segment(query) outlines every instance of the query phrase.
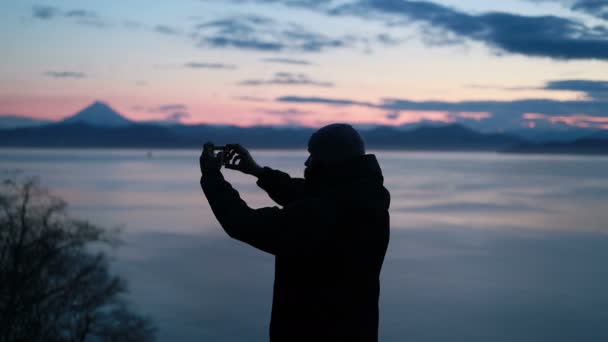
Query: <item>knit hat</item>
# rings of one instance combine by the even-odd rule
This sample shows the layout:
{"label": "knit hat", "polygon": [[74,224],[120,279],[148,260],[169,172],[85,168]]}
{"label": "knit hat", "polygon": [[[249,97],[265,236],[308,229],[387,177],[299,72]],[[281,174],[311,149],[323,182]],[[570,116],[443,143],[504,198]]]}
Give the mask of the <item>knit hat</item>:
{"label": "knit hat", "polygon": [[364,143],[360,135],[351,125],[343,123],[335,123],[323,127],[313,133],[309,141],[308,146],[309,151],[315,160],[328,164],[337,164],[352,158],[365,155],[365,150]]}

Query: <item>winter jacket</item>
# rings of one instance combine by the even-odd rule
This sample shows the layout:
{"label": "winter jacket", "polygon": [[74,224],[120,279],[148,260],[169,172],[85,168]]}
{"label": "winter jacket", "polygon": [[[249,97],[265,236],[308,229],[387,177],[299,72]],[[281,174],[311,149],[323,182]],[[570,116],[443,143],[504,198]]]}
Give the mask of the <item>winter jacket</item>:
{"label": "winter jacket", "polygon": [[201,178],[201,186],[218,221],[229,236],[275,256],[275,274],[270,332],[270,342],[297,341],[378,341],[378,302],[380,289],[379,276],[389,240],[389,216],[390,194],[383,184],[383,176],[375,155],[369,154],[351,160],[328,173],[322,180],[313,185],[301,178],[291,178],[288,174],[266,167],[257,182],[279,206],[252,209],[241,199],[238,193],[223,177],[219,170],[207,172]]}

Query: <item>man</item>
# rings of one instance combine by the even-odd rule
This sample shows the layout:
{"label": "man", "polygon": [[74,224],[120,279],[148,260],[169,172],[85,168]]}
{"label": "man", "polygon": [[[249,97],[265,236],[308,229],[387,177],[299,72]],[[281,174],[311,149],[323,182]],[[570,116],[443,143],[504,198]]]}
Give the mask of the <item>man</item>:
{"label": "man", "polygon": [[275,275],[270,334],[270,341],[378,341],[378,320],[379,276],[389,239],[389,214],[390,194],[383,184],[383,176],[376,158],[372,153],[366,155],[362,138],[349,124],[333,124],[322,128],[311,136],[308,146],[310,154],[305,163],[305,178],[292,178],[286,173],[258,165],[247,150],[239,145],[227,145],[230,150],[225,157],[230,163],[225,167],[258,177],[257,183],[279,206],[256,209],[249,208],[220,172],[221,163],[213,154],[213,144],[207,143],[200,159],[202,175],[201,185],[214,214],[228,235],[275,256]]}

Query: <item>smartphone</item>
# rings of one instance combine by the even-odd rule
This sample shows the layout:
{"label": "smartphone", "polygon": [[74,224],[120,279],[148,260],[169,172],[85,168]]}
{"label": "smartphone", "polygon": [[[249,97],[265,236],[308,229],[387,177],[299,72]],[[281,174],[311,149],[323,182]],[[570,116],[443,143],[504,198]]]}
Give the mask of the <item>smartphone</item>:
{"label": "smartphone", "polygon": [[[217,158],[220,158],[220,162],[221,164],[225,166],[226,165],[229,163],[229,160],[224,157],[228,154],[229,150],[226,146],[214,146],[213,150],[214,152],[214,156]],[[220,157],[219,152],[223,152],[221,156],[221,159]],[[215,153],[217,151],[218,153]]]}

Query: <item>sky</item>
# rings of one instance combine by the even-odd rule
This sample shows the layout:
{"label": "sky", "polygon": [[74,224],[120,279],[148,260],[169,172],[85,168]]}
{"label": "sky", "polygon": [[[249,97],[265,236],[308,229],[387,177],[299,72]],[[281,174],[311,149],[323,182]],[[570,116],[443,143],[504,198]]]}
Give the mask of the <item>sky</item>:
{"label": "sky", "polygon": [[488,131],[574,127],[608,129],[608,1],[588,0],[512,0],[490,1],[459,0],[427,1],[383,0],[122,0],[87,1],[71,0],[37,1],[4,1],[0,6],[0,42],[3,47],[0,68],[0,114],[56,120],[72,115],[95,100],[102,100],[132,120],[164,120],[188,123],[251,125],[299,125],[316,127],[333,122],[365,124],[401,125],[426,121],[457,122]]}

